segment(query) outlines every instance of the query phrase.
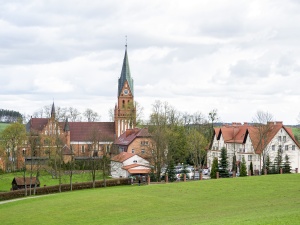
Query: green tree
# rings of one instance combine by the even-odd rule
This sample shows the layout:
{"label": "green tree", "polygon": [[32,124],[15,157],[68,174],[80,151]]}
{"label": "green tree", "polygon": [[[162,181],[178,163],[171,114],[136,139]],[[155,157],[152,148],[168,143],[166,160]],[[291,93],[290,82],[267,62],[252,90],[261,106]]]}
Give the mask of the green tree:
{"label": "green tree", "polygon": [[252,176],[254,174],[253,171],[253,164],[251,160],[250,165],[250,169]]}
{"label": "green tree", "polygon": [[203,134],[198,131],[197,129],[193,128],[191,128],[187,136],[187,141],[188,149],[190,157],[191,162],[193,163],[195,168],[199,170],[201,168],[202,168],[204,161],[206,157],[206,153],[205,148],[207,147],[208,143],[208,141]]}
{"label": "green tree", "polygon": [[216,156],[213,160],[211,171],[210,176],[212,179],[216,179],[216,174],[218,171],[218,159]]}
{"label": "green tree", "polygon": [[283,173],[291,173],[291,168],[289,158],[289,157],[286,153],[285,157],[285,161],[283,167]]}
{"label": "green tree", "polygon": [[168,165],[166,172],[168,176],[168,180],[172,182],[175,181],[176,181],[176,179],[175,166],[173,161],[172,159]]}
{"label": "green tree", "polygon": [[156,178],[159,182],[161,179],[161,172],[163,167],[171,162],[175,158],[174,153],[178,147],[175,146],[174,137],[171,133],[172,129],[180,123],[179,119],[179,115],[174,108],[168,105],[168,103],[163,103],[160,101],[156,101],[153,105],[153,109],[150,116],[149,127],[149,132],[152,138],[151,146],[149,146],[152,153],[151,161],[154,166],[154,170]]}
{"label": "green tree", "polygon": [[247,169],[246,162],[244,156],[243,156],[241,165],[240,174],[241,177],[247,176]]}
{"label": "green tree", "polygon": [[220,177],[229,177],[228,168],[228,162],[227,151],[225,147],[224,146],[221,150],[221,158],[219,164],[219,171]]}
{"label": "green tree", "polygon": [[20,148],[24,143],[27,137],[26,136],[26,132],[25,127],[22,123],[18,122],[15,122],[6,127],[1,133],[0,136],[1,144],[6,154],[7,168],[8,170],[10,165],[10,171],[14,171],[18,168],[16,168],[16,164],[18,161],[18,148]]}
{"label": "green tree", "polygon": [[277,155],[274,160],[274,170],[275,170],[274,172],[278,174],[280,173],[280,168],[282,168],[282,162],[283,164],[282,155],[282,148],[280,144],[277,152]]}
{"label": "green tree", "polygon": [[[272,162],[271,162],[269,154],[267,156],[266,154],[265,168],[266,169],[268,174],[271,173],[272,173]],[[263,169],[263,173],[264,175],[264,171]]]}

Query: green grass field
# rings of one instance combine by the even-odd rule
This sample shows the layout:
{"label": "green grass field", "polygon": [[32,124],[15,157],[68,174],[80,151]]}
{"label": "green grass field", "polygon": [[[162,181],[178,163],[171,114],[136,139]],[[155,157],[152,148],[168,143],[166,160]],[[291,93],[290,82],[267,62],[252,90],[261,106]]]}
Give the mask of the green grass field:
{"label": "green grass field", "polygon": [[[0,192],[5,192],[9,191],[12,186],[11,184],[14,177],[23,177],[23,173],[21,172],[17,172],[13,173],[8,173],[0,175]],[[59,180],[51,177],[51,175],[44,171],[45,172],[42,171],[39,179],[41,187],[45,185],[48,186],[58,185],[59,184]],[[72,182],[72,183],[79,182],[83,182],[92,181],[92,176],[90,172],[84,172],[86,173],[74,174],[73,173]],[[69,184],[70,180],[70,179],[69,175],[62,175],[62,183],[67,184]],[[103,179],[101,172],[98,171],[96,174],[96,180],[100,180]],[[30,177],[29,171],[26,175],[28,177]],[[37,175],[34,172],[33,176]]]}
{"label": "green grass field", "polygon": [[275,175],[233,178],[214,180],[198,181],[152,185],[115,187],[78,191],[31,198],[18,201],[0,204],[1,219],[1,224],[119,224],[225,224],[300,224],[300,189],[299,185],[300,179],[300,174],[289,174],[287,175]]}
{"label": "green grass field", "polygon": [[295,137],[299,137],[297,138],[300,139],[300,129],[295,127],[293,127],[292,130]]}
{"label": "green grass field", "polygon": [[7,123],[0,123],[0,132],[1,132],[10,124]]}

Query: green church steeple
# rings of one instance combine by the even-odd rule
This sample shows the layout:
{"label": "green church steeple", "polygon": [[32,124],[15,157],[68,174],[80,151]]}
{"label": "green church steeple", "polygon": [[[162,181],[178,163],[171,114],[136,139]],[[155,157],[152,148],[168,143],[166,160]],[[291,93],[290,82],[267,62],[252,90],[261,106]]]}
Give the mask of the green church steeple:
{"label": "green church steeple", "polygon": [[134,87],[133,83],[134,83],[133,79],[131,77],[129,65],[127,51],[127,45],[126,43],[125,55],[124,57],[122,69],[120,79],[119,77],[118,88],[118,96],[120,96],[123,87],[125,83],[125,81],[127,81],[131,92],[134,97]]}

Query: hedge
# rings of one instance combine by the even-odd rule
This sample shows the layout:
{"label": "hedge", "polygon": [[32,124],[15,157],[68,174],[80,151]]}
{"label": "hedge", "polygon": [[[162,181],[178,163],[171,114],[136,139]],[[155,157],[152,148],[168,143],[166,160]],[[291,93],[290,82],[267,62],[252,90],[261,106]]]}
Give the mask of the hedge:
{"label": "hedge", "polygon": [[[19,189],[21,190],[17,190],[8,192],[4,192],[0,193],[0,201],[14,199],[24,197],[25,193],[25,189]],[[43,195],[55,193],[59,193],[59,185],[54,185],[56,186],[48,186],[40,187],[36,188],[36,195]],[[106,180],[106,187],[124,185],[130,185],[132,181],[128,178],[120,178],[118,179],[112,179]],[[77,190],[88,189],[93,188],[93,182],[84,182],[80,183],[73,183],[72,186],[72,190]],[[61,192],[66,192],[71,190],[70,184],[62,184],[61,187]],[[100,181],[96,181],[95,184],[95,188],[99,188],[104,187],[104,181],[102,180]],[[28,197],[30,193],[30,189],[28,187],[27,191],[27,195]],[[34,189],[32,187],[31,192],[33,195]]]}

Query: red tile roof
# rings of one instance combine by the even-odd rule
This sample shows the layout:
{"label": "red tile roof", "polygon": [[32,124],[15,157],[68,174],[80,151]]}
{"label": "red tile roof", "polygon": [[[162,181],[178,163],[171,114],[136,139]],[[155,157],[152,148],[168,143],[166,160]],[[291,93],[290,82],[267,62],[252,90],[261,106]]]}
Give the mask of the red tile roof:
{"label": "red tile roof", "polygon": [[[246,123],[242,125],[243,124],[235,123],[230,125],[226,125],[220,128],[215,128],[215,134],[219,140],[221,133],[225,143],[241,143],[241,144],[246,142],[246,138],[248,133],[255,151],[258,154],[260,154],[272,140],[281,128],[285,129],[286,131],[299,148],[300,146],[296,140],[293,134],[291,129],[284,126],[282,122],[269,122],[268,125],[263,127],[250,125]],[[266,132],[265,138],[261,138],[262,133]]]}
{"label": "red tile roof", "polygon": [[115,156],[110,160],[118,162],[123,162],[128,159],[134,156],[135,154],[127,152],[121,152],[121,153]]}
{"label": "red tile roof", "polygon": [[151,170],[150,168],[148,169],[130,169],[127,171],[131,174],[149,174]]}
{"label": "red tile roof", "polygon": [[149,133],[147,128],[141,128],[143,129],[137,128],[133,128],[135,129],[128,129],[121,135],[120,136],[115,142],[116,145],[125,145],[127,146],[133,141],[137,138],[139,138],[150,137],[151,135]]}
{"label": "red tile roof", "polygon": [[[12,182],[13,184],[14,180],[16,184],[19,185],[25,185],[24,180],[24,178],[22,177],[15,177]],[[32,177],[30,180],[30,177],[25,177],[25,179],[26,185],[35,184],[36,180],[36,177]],[[39,180],[37,180],[37,184],[40,184]]]}
{"label": "red tile roof", "polygon": [[[69,123],[70,133],[70,141],[89,141],[91,138],[92,134],[94,131],[99,132],[99,140],[102,141],[114,141],[115,137],[115,123],[113,122],[67,122]],[[41,132],[47,124],[48,124],[49,120],[48,118],[31,118],[27,125],[27,130],[35,130]],[[62,130],[65,126],[65,122],[58,122]]]}
{"label": "red tile roof", "polygon": [[29,132],[31,129],[37,131],[42,131],[45,126],[46,126],[49,120],[48,118],[30,118],[32,119],[28,122],[27,127]]}
{"label": "red tile roof", "polygon": [[[115,123],[113,122],[69,122],[70,134],[70,141],[75,141],[73,142],[80,141],[89,141],[94,132],[99,132],[99,137],[100,141],[114,141],[115,135]],[[65,122],[63,122],[59,125],[63,128],[65,124]]]}

